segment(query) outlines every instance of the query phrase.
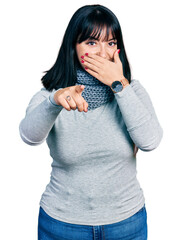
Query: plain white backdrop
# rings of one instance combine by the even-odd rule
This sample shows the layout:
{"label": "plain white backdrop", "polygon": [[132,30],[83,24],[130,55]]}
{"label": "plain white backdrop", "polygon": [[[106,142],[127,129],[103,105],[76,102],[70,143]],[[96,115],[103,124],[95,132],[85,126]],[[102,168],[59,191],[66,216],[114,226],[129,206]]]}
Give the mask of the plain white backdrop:
{"label": "plain white backdrop", "polygon": [[40,79],[43,75],[43,71],[47,70],[55,63],[64,32],[71,17],[76,10],[83,5],[99,3],[111,9],[117,16],[121,25],[125,46],[132,72],[132,77],[139,80],[146,89],[151,98],[161,125],[164,131],[164,135],[160,145],[156,150],[149,152],[138,151],[137,162],[138,178],[145,195],[148,215],[148,240],[167,240],[182,239],[181,224],[182,206],[182,173],[182,144],[181,140],[182,130],[182,116],[181,112],[182,106],[182,76],[181,72],[182,58],[182,39],[181,26],[182,18],[180,1],[156,0],[151,1],[141,0],[96,1],[82,0],[75,1],[47,0],[33,0],[29,1],[17,0],[8,0],[0,3],[1,42],[0,47],[0,84],[1,88],[0,100],[1,122],[0,127],[1,139],[0,185],[1,192],[0,203],[1,225],[0,238],[4,240],[14,239],[23,240],[32,240],[37,239],[37,230],[39,203],[42,194],[49,181],[52,161],[46,143],[35,147],[27,146],[19,137],[19,123],[24,116],[26,108],[32,96],[42,87]]}

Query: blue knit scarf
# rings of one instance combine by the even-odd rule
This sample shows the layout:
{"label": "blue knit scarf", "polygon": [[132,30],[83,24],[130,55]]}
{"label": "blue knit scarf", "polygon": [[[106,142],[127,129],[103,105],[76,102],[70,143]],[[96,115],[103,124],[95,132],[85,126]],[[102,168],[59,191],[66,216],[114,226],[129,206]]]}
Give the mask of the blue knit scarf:
{"label": "blue knit scarf", "polygon": [[84,85],[85,87],[82,93],[82,97],[87,101],[88,105],[88,110],[94,109],[101,106],[103,104],[107,102],[112,101],[114,97],[114,93],[112,91],[110,87],[104,84],[94,77],[88,73],[86,71],[79,68],[77,70],[77,80],[76,85]]}

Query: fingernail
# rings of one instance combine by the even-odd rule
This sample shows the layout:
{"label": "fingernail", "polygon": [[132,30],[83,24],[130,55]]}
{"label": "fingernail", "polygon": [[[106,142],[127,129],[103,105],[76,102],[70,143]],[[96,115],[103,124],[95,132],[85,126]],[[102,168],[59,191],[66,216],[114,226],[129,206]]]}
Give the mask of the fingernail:
{"label": "fingernail", "polygon": [[118,55],[120,52],[120,48],[118,51]]}
{"label": "fingernail", "polygon": [[88,56],[88,53],[85,53],[86,56]]}
{"label": "fingernail", "polygon": [[84,63],[84,60],[80,61],[83,63]]}
{"label": "fingernail", "polygon": [[82,59],[84,59],[84,56],[81,56]]}
{"label": "fingernail", "polygon": [[86,70],[89,68],[85,67],[85,71]]}

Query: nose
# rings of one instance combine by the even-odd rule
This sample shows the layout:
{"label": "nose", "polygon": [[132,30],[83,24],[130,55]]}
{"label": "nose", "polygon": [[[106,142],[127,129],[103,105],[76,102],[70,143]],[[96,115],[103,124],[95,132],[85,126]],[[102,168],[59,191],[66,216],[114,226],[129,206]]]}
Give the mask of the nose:
{"label": "nose", "polygon": [[107,58],[107,52],[105,48],[104,44],[100,44],[99,46],[98,53],[99,56],[105,58]]}

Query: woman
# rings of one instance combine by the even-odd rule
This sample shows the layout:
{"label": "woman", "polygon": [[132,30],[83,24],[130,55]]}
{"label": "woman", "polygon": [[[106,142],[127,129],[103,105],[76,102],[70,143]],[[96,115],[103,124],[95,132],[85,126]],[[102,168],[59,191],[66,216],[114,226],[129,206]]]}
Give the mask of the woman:
{"label": "woman", "polygon": [[44,192],[40,201],[40,207],[38,225],[38,239],[42,240],[55,239],[72,239],[76,240],[103,239],[113,240],[132,239],[143,240],[147,239],[147,217],[143,192],[136,178],[136,153],[138,148],[144,151],[151,151],[159,145],[162,137],[162,131],[149,96],[138,80],[131,79],[131,73],[124,46],[120,25],[115,15],[106,7],[99,5],[88,5],[77,10],[71,19],[66,30],[60,50],[56,61],[52,68],[42,77],[43,89],[33,96],[28,106],[25,118],[20,122],[20,135],[25,142],[31,145],[38,145],[46,140],[53,160],[52,165],[51,179]]}

